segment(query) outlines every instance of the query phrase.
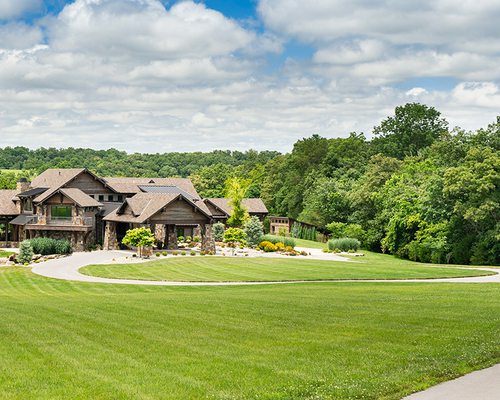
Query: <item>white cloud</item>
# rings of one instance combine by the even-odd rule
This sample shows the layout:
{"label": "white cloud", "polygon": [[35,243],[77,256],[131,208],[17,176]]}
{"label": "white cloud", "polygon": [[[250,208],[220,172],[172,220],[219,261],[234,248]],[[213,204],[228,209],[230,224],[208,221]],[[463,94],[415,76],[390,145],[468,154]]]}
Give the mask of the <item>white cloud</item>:
{"label": "white cloud", "polygon": [[42,6],[42,0],[0,0],[0,20],[5,20],[19,17],[26,12],[30,12],[39,10]]}
{"label": "white cloud", "polygon": [[[351,16],[342,22],[347,28],[326,26],[333,21],[330,7],[319,8],[321,1],[280,3],[286,16],[268,15],[264,19],[275,30],[264,32],[228,18],[200,3],[179,2],[166,9],[158,0],[77,0],[65,7],[60,14],[40,20],[33,27],[10,21],[0,29],[0,74],[0,145],[117,147],[131,151],[208,150],[218,148],[245,149],[249,148],[289,150],[297,139],[315,133],[331,136],[346,136],[351,130],[367,132],[398,105],[411,101],[421,101],[442,110],[450,122],[471,129],[492,122],[499,108],[498,55],[464,45],[463,50],[441,38],[442,45],[426,40],[427,35],[413,30],[414,20],[387,21],[387,8],[377,12],[364,1],[347,3],[346,7],[353,12],[352,4],[365,4],[365,14]],[[311,59],[287,58],[283,66],[267,69],[266,55],[279,52],[291,36],[312,42],[314,54]],[[451,77],[460,82],[451,90],[435,90],[416,82],[411,90],[395,88],[394,82],[419,77]],[[404,40],[406,22],[415,39],[420,35],[423,44]],[[426,8],[407,3],[409,14],[427,13]],[[456,21],[461,21],[464,5],[455,10]],[[398,2],[395,17],[401,19],[403,3]],[[485,10],[466,10],[475,18]],[[376,18],[377,13],[387,23],[363,20]],[[439,0],[439,6],[449,10],[450,3]],[[42,26],[47,37],[42,38],[38,25]],[[492,41],[491,48],[500,47],[497,39]],[[270,4],[267,0],[260,3],[261,10]],[[294,10],[294,4],[301,5],[302,13]],[[363,22],[379,28],[370,30]],[[315,28],[325,34],[316,36]],[[489,37],[485,30],[483,44]]]}
{"label": "white cloud", "polygon": [[259,0],[259,12],[267,26],[277,32],[311,42],[322,43],[353,35],[373,37],[397,44],[421,44],[444,45],[460,49],[463,41],[471,41],[478,38],[483,39],[490,38],[495,42],[498,38],[498,20],[500,16],[500,3],[496,0],[466,0],[458,2],[454,0],[421,0],[417,2],[377,0],[359,0],[347,2],[340,0],[316,0],[307,2],[296,0]]}

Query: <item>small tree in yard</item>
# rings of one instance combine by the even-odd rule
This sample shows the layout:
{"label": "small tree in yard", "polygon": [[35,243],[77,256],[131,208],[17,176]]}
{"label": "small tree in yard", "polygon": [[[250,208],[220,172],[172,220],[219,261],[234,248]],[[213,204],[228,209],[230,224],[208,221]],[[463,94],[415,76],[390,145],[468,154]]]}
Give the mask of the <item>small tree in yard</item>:
{"label": "small tree in yard", "polygon": [[253,216],[245,223],[244,230],[248,244],[251,246],[255,246],[259,244],[263,235],[263,225],[259,218],[255,216]]}
{"label": "small tree in yard", "polygon": [[19,250],[19,254],[17,257],[17,261],[23,264],[30,263],[32,260],[34,254],[33,251],[31,244],[28,240],[24,240],[20,245]]}
{"label": "small tree in yard", "polygon": [[142,228],[137,228],[128,230],[125,236],[122,241],[122,243],[128,246],[137,247],[140,258],[142,255],[142,250],[144,247],[148,247],[153,245],[155,241],[155,237],[149,228],[140,227]]}
{"label": "small tree in yard", "polygon": [[232,253],[234,256],[234,248],[237,246],[241,245],[245,246],[247,244],[246,239],[246,235],[244,231],[242,229],[238,228],[228,228],[224,233],[224,242],[227,243],[230,248],[232,248]]}
{"label": "small tree in yard", "polygon": [[213,236],[215,241],[219,242],[223,241],[224,237],[225,227],[223,223],[219,222],[218,222],[214,224],[213,223],[212,230]]}
{"label": "small tree in yard", "polygon": [[229,204],[232,208],[232,212],[227,222],[228,226],[241,227],[249,217],[249,215],[246,209],[242,203],[247,191],[251,181],[247,180],[238,178],[231,178],[226,181],[226,196],[230,198]]}

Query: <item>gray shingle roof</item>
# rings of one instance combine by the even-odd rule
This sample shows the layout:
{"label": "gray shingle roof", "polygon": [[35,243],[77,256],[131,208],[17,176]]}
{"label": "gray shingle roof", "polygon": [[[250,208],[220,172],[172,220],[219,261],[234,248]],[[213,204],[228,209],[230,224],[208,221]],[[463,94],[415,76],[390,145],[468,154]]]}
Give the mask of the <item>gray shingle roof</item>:
{"label": "gray shingle roof", "polygon": [[14,204],[13,198],[17,195],[17,190],[0,190],[0,216],[9,216],[18,215],[19,213],[15,203]]}

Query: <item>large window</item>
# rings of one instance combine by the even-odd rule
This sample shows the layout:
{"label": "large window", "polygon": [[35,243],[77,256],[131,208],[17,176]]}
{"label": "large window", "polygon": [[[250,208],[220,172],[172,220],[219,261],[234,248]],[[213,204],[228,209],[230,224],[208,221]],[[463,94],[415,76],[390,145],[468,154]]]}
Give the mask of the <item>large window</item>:
{"label": "large window", "polygon": [[51,218],[54,219],[64,219],[66,220],[71,219],[72,215],[72,207],[70,206],[52,206],[51,209]]}

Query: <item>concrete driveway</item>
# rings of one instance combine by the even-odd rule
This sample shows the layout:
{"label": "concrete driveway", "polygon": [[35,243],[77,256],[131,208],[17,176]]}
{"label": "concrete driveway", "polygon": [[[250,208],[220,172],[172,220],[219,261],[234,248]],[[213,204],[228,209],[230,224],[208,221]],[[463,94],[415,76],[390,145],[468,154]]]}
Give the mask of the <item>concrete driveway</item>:
{"label": "concrete driveway", "polygon": [[117,284],[149,285],[154,286],[214,286],[247,285],[289,284],[318,282],[344,282],[371,283],[375,282],[394,283],[399,283],[403,282],[408,283],[420,282],[433,283],[445,282],[468,283],[500,283],[499,269],[487,268],[480,268],[489,271],[495,272],[498,274],[481,277],[459,278],[427,279],[387,280],[342,280],[294,281],[282,282],[278,281],[256,282],[188,282],[154,281],[122,279],[105,278],[83,275],[78,270],[86,265],[101,264],[124,263],[139,263],[145,261],[132,258],[132,252],[124,251],[96,251],[94,252],[87,252],[75,253],[68,257],[52,260],[37,264],[32,269],[33,273],[46,277],[65,280],[100,283]]}

